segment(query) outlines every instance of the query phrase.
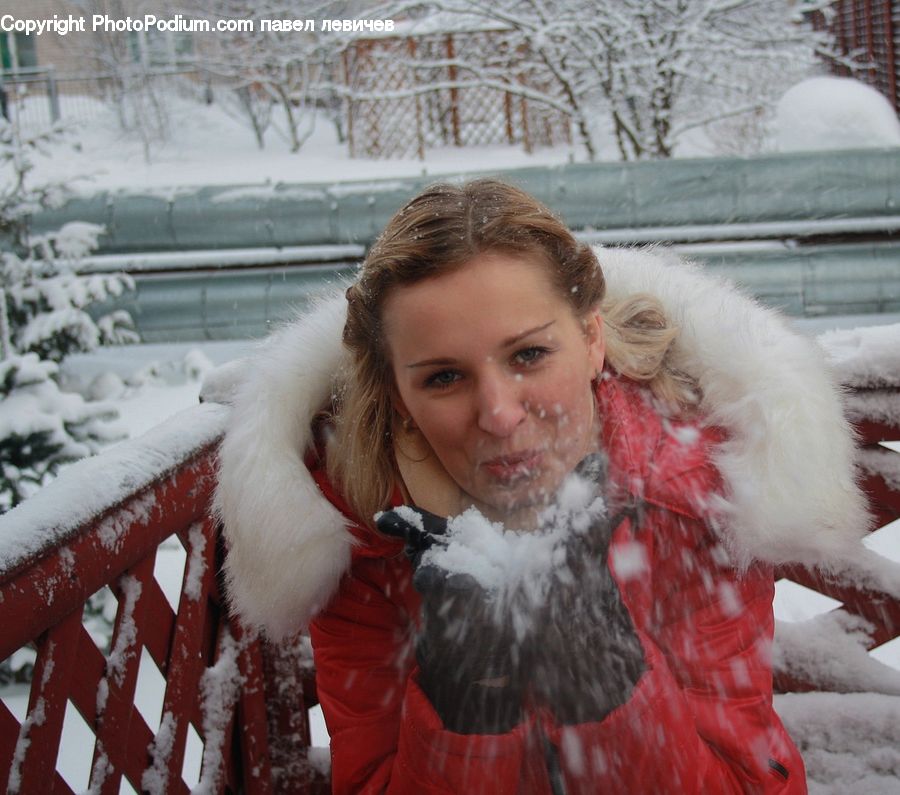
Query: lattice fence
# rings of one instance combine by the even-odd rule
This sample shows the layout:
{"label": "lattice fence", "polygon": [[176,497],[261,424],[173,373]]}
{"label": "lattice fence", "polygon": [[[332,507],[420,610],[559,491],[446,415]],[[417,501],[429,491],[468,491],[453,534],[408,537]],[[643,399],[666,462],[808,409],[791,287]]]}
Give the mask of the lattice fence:
{"label": "lattice fence", "polygon": [[[838,0],[830,5],[828,18],[821,12],[812,13],[812,19],[817,29],[830,31],[839,52],[860,64],[860,68],[852,70],[853,76],[869,83],[887,97],[900,114],[900,2],[896,0]],[[833,63],[832,68],[835,73],[846,76],[851,74],[851,69],[842,64]]]}
{"label": "lattice fence", "polygon": [[[522,145],[529,153],[535,147],[571,142],[569,118],[551,106],[493,86],[479,84],[473,73],[459,66],[462,61],[488,73],[499,61],[510,62],[503,37],[494,31],[477,31],[469,33],[357,41],[343,53],[344,81],[352,96],[347,102],[349,144],[352,156],[377,158],[412,157],[424,158],[426,149],[443,146],[482,146],[496,144]],[[535,90],[548,91],[547,87],[530,84],[524,74],[519,81]]]}

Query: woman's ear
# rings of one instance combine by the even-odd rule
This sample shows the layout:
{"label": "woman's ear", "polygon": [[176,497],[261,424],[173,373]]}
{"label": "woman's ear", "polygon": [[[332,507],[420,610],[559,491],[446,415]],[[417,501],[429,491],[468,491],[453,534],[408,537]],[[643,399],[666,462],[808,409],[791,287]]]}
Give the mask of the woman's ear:
{"label": "woman's ear", "polygon": [[584,327],[588,350],[588,355],[592,366],[597,375],[601,372],[605,359],[606,344],[604,324],[599,310],[593,310],[585,317]]}
{"label": "woman's ear", "polygon": [[396,413],[404,420],[409,420],[410,416],[409,412],[395,383],[391,388],[391,399],[392,405]]}

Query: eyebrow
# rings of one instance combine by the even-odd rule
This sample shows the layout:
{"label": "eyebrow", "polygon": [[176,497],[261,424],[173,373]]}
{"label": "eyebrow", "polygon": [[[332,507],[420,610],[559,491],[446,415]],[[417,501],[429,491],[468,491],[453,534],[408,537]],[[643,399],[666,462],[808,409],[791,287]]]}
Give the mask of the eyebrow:
{"label": "eyebrow", "polygon": [[[545,330],[554,324],[556,320],[552,320],[544,324],[528,329],[505,340],[501,344],[502,349],[512,346],[531,335]],[[455,359],[444,357],[418,361],[405,366],[410,369],[440,365],[440,366],[453,364],[457,361]]]}

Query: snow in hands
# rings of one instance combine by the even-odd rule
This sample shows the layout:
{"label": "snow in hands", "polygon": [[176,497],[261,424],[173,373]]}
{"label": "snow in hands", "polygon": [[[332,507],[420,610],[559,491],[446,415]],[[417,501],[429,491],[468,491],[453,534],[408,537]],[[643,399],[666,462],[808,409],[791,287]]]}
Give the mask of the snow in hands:
{"label": "snow in hands", "polygon": [[[600,455],[590,457],[565,479],[554,500],[540,514],[537,529],[528,531],[506,528],[502,523],[490,521],[476,507],[471,507],[458,516],[449,518],[445,535],[433,537],[433,544],[422,556],[421,567],[435,566],[454,576],[473,579],[483,591],[492,607],[492,617],[498,622],[511,620],[519,640],[530,631],[538,609],[543,605],[554,582],[571,584],[574,576],[569,564],[572,547],[584,544],[591,550],[590,531],[607,518],[607,506],[601,494],[603,467]],[[605,561],[597,557],[597,565],[605,565]]]}

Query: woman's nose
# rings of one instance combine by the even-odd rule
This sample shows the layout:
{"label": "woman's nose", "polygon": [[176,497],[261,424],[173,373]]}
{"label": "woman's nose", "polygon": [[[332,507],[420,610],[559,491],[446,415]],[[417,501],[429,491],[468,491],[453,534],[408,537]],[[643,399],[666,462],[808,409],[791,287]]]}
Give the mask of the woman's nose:
{"label": "woman's nose", "polygon": [[490,378],[482,380],[478,390],[478,428],[494,436],[503,437],[510,436],[527,415],[527,408],[521,396],[521,390],[517,382],[509,379],[497,378]]}

